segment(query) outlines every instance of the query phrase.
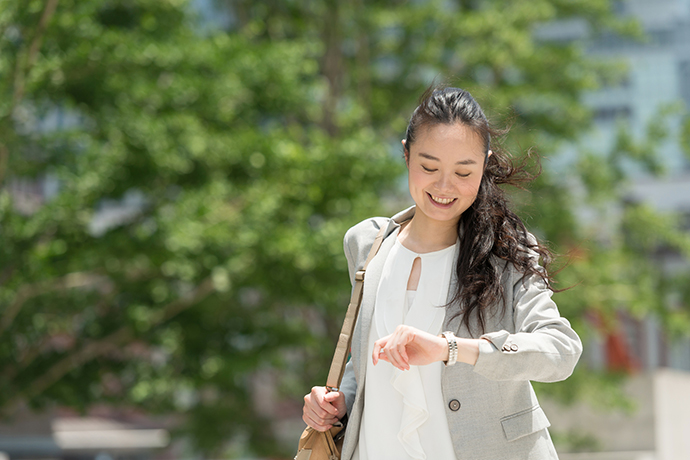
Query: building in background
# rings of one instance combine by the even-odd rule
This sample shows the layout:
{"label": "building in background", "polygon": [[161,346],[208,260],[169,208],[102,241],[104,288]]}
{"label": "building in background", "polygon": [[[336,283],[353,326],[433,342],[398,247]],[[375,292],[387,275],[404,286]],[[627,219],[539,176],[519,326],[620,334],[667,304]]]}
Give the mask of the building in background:
{"label": "building in background", "polygon": [[0,423],[0,460],[15,459],[126,460],[166,460],[177,457],[175,450],[180,446],[170,446],[169,424],[133,410],[116,410],[104,408],[92,408],[89,414],[83,415],[68,409],[58,408],[38,413],[24,409],[10,422]]}
{"label": "building in background", "polygon": [[[626,166],[634,179],[625,192],[625,203],[645,204],[660,212],[678,214],[685,230],[690,231],[690,163],[688,154],[683,152],[678,137],[681,122],[690,107],[690,0],[627,0],[616,3],[617,13],[623,17],[632,17],[639,21],[648,39],[640,41],[606,33],[588,43],[587,53],[600,59],[625,62],[629,71],[619,85],[603,88],[585,95],[585,102],[594,111],[594,128],[581,145],[594,152],[606,152],[612,147],[620,123],[627,124],[634,135],[643,135],[651,121],[670,109],[666,124],[670,133],[660,149],[666,174],[658,178],[645,175],[632,164]],[[637,318],[620,311],[618,330],[600,336],[586,343],[583,358],[591,368],[598,370],[621,371],[632,374],[624,389],[634,406],[632,413],[621,410],[596,410],[583,404],[565,408],[545,402],[554,430],[584,440],[584,446],[563,449],[562,460],[673,460],[690,458],[690,339],[668,337],[655,317]],[[659,270],[671,274],[690,273],[690,262],[679,253],[665,248],[660,248],[651,254]],[[576,40],[587,36],[588,31],[577,21],[547,25],[540,32],[545,38],[559,40]],[[615,224],[621,209],[610,212],[610,222],[598,223],[602,227]],[[563,154],[561,167],[572,157],[574,150]],[[674,294],[669,292],[667,308],[674,308]],[[576,453],[567,450],[590,451]]]}
{"label": "building in background", "polygon": [[[595,110],[595,129],[597,133],[590,141],[605,149],[612,142],[617,128],[616,123],[622,116],[630,125],[633,133],[644,133],[649,123],[667,108],[678,107],[678,114],[669,116],[670,136],[660,149],[668,175],[660,178],[637,176],[626,194],[629,202],[644,203],[659,211],[680,214],[688,231],[690,222],[690,162],[677,139],[682,113],[690,107],[690,0],[630,0],[618,3],[619,14],[633,16],[643,27],[648,39],[644,43],[613,36],[606,36],[590,45],[590,53],[602,58],[623,59],[629,66],[628,75],[621,86],[603,89],[586,96],[587,104]],[[630,317],[622,317],[623,351],[627,350],[628,356],[622,356],[620,351],[614,352],[622,339],[607,339],[602,357],[592,357],[603,365],[613,365],[615,359],[626,360],[639,369],[650,371],[662,366],[690,372],[690,339],[686,338],[673,342],[666,339],[652,317],[641,322]],[[660,249],[653,255],[661,271],[678,272],[689,269],[688,261],[678,254]]]}

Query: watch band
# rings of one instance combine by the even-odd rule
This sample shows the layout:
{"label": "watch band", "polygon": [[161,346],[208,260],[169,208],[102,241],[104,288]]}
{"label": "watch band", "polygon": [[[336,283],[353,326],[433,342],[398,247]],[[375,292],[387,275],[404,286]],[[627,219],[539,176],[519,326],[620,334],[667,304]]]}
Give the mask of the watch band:
{"label": "watch band", "polygon": [[443,337],[447,340],[449,351],[448,361],[446,362],[446,366],[450,366],[454,365],[457,361],[458,353],[458,347],[456,337],[451,331],[447,331],[442,333]]}

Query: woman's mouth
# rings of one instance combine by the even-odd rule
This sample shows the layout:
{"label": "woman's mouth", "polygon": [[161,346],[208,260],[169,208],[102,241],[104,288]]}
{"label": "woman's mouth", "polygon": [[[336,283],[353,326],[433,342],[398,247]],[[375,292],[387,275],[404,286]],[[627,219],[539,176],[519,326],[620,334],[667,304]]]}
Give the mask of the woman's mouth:
{"label": "woman's mouth", "polygon": [[427,194],[430,198],[432,202],[436,204],[441,206],[446,207],[450,206],[455,200],[456,202],[456,198],[443,198],[435,196],[427,192]]}

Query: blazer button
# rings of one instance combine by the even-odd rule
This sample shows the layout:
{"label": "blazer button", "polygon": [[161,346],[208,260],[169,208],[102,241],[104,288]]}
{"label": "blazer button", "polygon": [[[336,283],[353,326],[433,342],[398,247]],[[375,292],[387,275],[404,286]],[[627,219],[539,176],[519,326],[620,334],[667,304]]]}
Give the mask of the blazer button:
{"label": "blazer button", "polygon": [[506,352],[510,352],[511,350],[510,346],[507,344],[506,344],[502,347],[502,351]]}
{"label": "blazer button", "polygon": [[460,409],[461,405],[459,401],[455,399],[452,399],[449,404],[449,408],[453,411],[457,411]]}
{"label": "blazer button", "polygon": [[514,352],[517,352],[518,350],[518,346],[516,344],[512,344],[510,347],[510,350]]}

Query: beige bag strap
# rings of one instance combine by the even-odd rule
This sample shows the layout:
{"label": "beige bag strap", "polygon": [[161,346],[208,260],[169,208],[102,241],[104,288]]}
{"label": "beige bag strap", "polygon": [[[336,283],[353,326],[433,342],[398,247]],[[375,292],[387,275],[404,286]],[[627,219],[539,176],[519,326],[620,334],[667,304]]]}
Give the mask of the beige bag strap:
{"label": "beige bag strap", "polygon": [[377,253],[382,243],[387,226],[383,226],[378,233],[373,243],[366,261],[362,269],[356,272],[355,277],[355,284],[333,358],[327,380],[326,388],[330,391],[339,391],[339,387],[343,377],[351,345],[353,332],[360,308],[363,294],[364,277],[367,266]]}

